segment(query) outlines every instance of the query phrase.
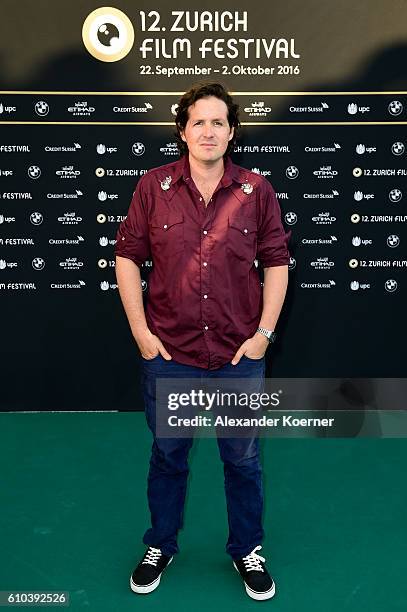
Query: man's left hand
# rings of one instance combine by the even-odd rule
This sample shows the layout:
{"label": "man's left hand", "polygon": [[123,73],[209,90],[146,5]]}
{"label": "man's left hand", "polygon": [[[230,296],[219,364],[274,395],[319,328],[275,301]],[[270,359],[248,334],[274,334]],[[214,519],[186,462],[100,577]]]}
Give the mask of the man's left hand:
{"label": "man's left hand", "polygon": [[239,348],[231,361],[232,365],[236,365],[241,359],[242,355],[246,355],[249,359],[259,359],[263,357],[269,345],[269,340],[263,335],[257,332],[253,336],[245,341]]}

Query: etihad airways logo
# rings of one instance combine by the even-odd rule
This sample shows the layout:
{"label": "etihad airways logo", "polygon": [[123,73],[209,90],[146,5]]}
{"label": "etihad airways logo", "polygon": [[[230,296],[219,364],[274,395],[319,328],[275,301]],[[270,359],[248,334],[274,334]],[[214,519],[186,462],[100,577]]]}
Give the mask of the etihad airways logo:
{"label": "etihad airways logo", "polygon": [[310,266],[315,270],[327,270],[331,269],[335,265],[334,261],[330,261],[328,257],[320,257],[315,260],[310,262]]}
{"label": "etihad airways logo", "polygon": [[76,215],[76,212],[67,212],[63,215],[58,217],[57,221],[61,223],[64,225],[75,225],[79,224],[83,220],[81,216]]}
{"label": "etihad airways logo", "polygon": [[337,176],[338,175],[338,171],[333,169],[331,165],[325,165],[327,166],[322,166],[317,170],[313,170],[313,175],[319,178],[327,179],[331,179]]}
{"label": "etihad airways logo", "polygon": [[72,106],[68,107],[68,112],[72,114],[74,116],[89,116],[96,111],[95,107],[91,106],[88,105],[87,101],[78,101]]}
{"label": "etihad airways logo", "polygon": [[162,153],[166,156],[170,156],[174,155],[174,156],[178,155],[178,150],[177,143],[176,142],[172,142],[168,143],[159,149],[161,154]]}
{"label": "etihad airways logo", "polygon": [[250,106],[244,108],[244,112],[248,114],[250,118],[251,117],[264,117],[268,115],[272,111],[271,107],[265,105],[265,101],[259,101],[257,102],[252,102]]}
{"label": "etihad airways logo", "polygon": [[75,170],[73,165],[69,165],[71,166],[65,166],[60,169],[61,170],[56,170],[55,173],[59,178],[64,179],[76,179],[82,173],[78,170]]}
{"label": "etihad airways logo", "polygon": [[336,221],[336,217],[330,214],[330,212],[321,212],[311,218],[312,221],[318,225],[329,225],[335,222]]}
{"label": "etihad airways logo", "polygon": [[81,261],[76,257],[69,257],[59,262],[59,266],[64,270],[78,270],[82,268],[84,264],[83,265],[83,261]]}

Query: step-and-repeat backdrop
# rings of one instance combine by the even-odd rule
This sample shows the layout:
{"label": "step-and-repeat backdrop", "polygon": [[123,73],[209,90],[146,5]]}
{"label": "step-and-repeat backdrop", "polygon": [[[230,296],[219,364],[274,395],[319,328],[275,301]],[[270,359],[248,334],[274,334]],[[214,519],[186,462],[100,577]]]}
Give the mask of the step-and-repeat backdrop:
{"label": "step-and-repeat backdrop", "polygon": [[[1,410],[141,410],[139,352],[129,330],[117,289],[113,251],[118,224],[125,218],[138,178],[150,169],[178,158],[174,135],[174,114],[180,95],[199,79],[221,80],[232,92],[241,107],[242,135],[232,156],[235,162],[267,177],[276,190],[286,228],[292,230],[289,291],[278,325],[280,343],[268,355],[268,373],[274,377],[362,379],[405,376],[405,312],[407,277],[407,176],[406,153],[407,92],[405,27],[407,7],[395,0],[346,0],[336,3],[317,0],[246,4],[183,2],[174,10],[166,2],[123,1],[106,8],[95,2],[27,2],[3,2],[3,25],[0,43],[0,196]],[[146,261],[142,270],[144,297],[148,300],[148,276],[154,262]]]}

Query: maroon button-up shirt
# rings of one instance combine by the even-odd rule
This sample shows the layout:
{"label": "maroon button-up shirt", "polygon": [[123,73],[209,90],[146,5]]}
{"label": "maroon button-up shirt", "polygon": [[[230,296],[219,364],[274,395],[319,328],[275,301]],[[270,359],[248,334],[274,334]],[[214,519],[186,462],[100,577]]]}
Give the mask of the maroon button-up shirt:
{"label": "maroon button-up shirt", "polygon": [[208,205],[204,201],[191,177],[188,157],[184,156],[177,161],[151,170],[140,178],[132,198],[127,218],[122,222],[117,232],[115,254],[130,259],[139,266],[147,259],[153,259],[153,267],[149,277],[146,319],[150,331],[158,336],[175,361],[208,369],[215,369],[230,361],[241,344],[256,332],[262,313],[262,290],[256,262],[265,267],[285,265],[289,263],[288,241],[291,232],[286,233],[282,225],[280,207],[273,188],[265,178],[233,164],[229,157],[225,161],[225,171]]}

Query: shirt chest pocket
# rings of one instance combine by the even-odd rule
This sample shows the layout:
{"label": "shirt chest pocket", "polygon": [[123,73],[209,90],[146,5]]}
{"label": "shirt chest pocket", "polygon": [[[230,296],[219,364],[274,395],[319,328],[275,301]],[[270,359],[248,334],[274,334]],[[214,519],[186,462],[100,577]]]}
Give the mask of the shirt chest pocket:
{"label": "shirt chest pocket", "polygon": [[151,218],[150,225],[150,242],[153,255],[158,255],[168,257],[172,256],[183,251],[184,247],[184,220],[182,212],[171,211],[163,214],[158,214]]}
{"label": "shirt chest pocket", "polygon": [[256,219],[243,216],[237,216],[228,218],[228,234],[227,251],[236,259],[242,262],[248,262],[252,264],[255,258],[257,249],[257,224]]}

